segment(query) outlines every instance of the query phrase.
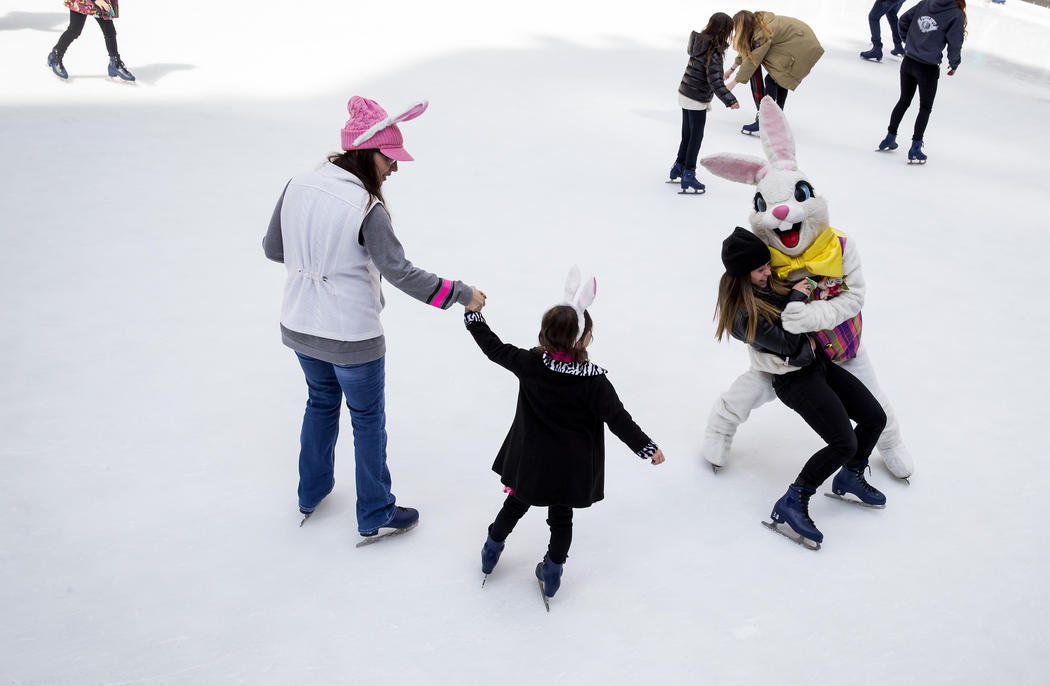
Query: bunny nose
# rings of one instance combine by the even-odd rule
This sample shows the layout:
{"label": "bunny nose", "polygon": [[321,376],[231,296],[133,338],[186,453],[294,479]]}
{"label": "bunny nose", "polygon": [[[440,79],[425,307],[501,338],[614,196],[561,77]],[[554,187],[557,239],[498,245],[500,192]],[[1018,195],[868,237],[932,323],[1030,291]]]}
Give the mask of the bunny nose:
{"label": "bunny nose", "polygon": [[779,220],[783,221],[789,214],[789,207],[785,205],[781,205],[776,207],[772,210],[772,214]]}

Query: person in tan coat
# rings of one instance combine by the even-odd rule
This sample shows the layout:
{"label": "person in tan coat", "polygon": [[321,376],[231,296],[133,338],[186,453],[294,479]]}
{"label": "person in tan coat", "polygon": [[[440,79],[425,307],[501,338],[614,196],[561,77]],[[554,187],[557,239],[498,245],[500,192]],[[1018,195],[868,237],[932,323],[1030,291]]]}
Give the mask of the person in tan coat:
{"label": "person in tan coat", "polygon": [[[733,15],[734,27],[732,45],[738,54],[732,67],[723,76],[731,89],[737,84],[753,80],[752,87],[758,103],[763,95],[769,95],[783,109],[789,91],[797,88],[823,54],[823,49],[813,31],[805,22],[791,17],[775,15],[771,12],[742,10]],[[756,135],[759,129],[757,115],[755,122],[742,128],[742,133]],[[760,66],[766,68],[765,80],[762,84]],[[731,75],[739,68],[735,80],[729,81]]]}

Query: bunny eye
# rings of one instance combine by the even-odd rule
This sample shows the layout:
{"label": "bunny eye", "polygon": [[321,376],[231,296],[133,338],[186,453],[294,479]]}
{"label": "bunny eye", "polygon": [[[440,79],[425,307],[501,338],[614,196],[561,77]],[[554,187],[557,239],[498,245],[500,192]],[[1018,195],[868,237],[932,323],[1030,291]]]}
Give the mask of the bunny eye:
{"label": "bunny eye", "polygon": [[753,204],[755,210],[759,212],[763,212],[767,210],[767,205],[764,199],[760,193],[756,193],[754,197]]}
{"label": "bunny eye", "polygon": [[811,198],[814,196],[814,191],[811,185],[807,181],[801,180],[796,183],[794,197],[797,201],[802,202]]}

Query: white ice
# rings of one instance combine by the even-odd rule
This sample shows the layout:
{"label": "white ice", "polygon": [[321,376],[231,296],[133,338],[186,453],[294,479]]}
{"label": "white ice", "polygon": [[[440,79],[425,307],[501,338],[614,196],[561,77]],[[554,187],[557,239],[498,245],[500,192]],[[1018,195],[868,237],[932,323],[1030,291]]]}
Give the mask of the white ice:
{"label": "white ice", "polygon": [[[864,337],[917,462],[911,486],[892,480],[876,459],[871,480],[889,496],[885,511],[864,511],[820,496],[811,511],[826,537],[822,551],[809,553],[758,526],[820,439],[779,402],[759,409],[739,433],[731,465],[716,477],[696,457],[713,398],[747,365],[742,343],[716,343],[711,322],[722,237],[746,221],[752,189],[700,173],[708,194],[685,198],[664,182],[679,141],[677,93],[689,33],[724,5],[708,2],[445,2],[125,3],[117,25],[122,56],[139,81],[130,87],[105,80],[105,49],[93,21],[66,55],[69,83],[54,78],[44,60],[67,20],[61,3],[0,2],[0,204],[0,360],[0,685],[134,684],[808,684],[1044,684],[1050,681],[1050,551],[1042,514],[1050,488],[1046,445],[1048,316],[1045,253],[1050,103],[1049,10],[1020,2],[969,2],[969,34],[958,74],[942,77],[926,140],[927,166],[908,167],[904,152],[875,154],[897,93],[899,61],[865,62],[869,0],[767,1],[765,8],[809,21],[828,52],[787,104],[802,167],[829,201],[832,221],[861,247],[868,284]],[[364,94],[392,108],[427,96],[431,109],[402,128],[413,156],[385,187],[397,232],[417,265],[485,289],[489,324],[507,340],[528,347],[573,262],[599,276],[593,360],[606,367],[629,411],[666,452],[667,464],[652,468],[608,436],[606,500],[576,514],[574,544],[550,615],[543,610],[532,571],[546,545],[545,513],[532,511],[514,533],[496,571],[482,590],[479,547],[504,494],[489,466],[514,412],[516,381],[481,355],[462,326],[461,308],[439,312],[387,287],[389,457],[398,502],[420,508],[423,521],[411,534],[357,550],[350,432],[345,419],[335,491],[301,530],[296,507],[296,459],[306,384],[277,331],[283,268],[265,260],[259,243],[284,181],[335,151],[351,94]],[[759,140],[738,134],[754,114],[745,86],[739,112],[714,104],[701,152],[760,152]],[[906,140],[918,104],[901,127]]]}

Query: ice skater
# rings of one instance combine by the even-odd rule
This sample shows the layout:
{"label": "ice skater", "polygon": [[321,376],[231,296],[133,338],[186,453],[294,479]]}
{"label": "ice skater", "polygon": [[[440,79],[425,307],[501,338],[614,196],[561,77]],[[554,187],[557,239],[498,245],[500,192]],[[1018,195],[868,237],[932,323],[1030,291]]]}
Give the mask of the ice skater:
{"label": "ice skater", "polygon": [[68,73],[63,63],[63,58],[70,44],[80,36],[88,16],[94,16],[102,31],[109,56],[108,76],[130,82],[135,82],[135,77],[124,64],[119,54],[114,20],[119,16],[118,0],[65,0],[64,4],[70,11],[69,25],[49,54],[47,62],[55,75],[62,79],[68,79]]}
{"label": "ice skater", "polygon": [[809,515],[809,498],[838,469],[832,485],[833,496],[873,508],[884,508],[887,498],[864,478],[869,456],[887,420],[882,407],[864,384],[817,349],[815,338],[805,333],[791,333],[785,330],[780,317],[788,303],[809,301],[812,285],[808,279],[792,285],[772,275],[768,246],[751,232],[739,227],[723,242],[721,257],[726,271],[720,279],[716,311],[716,338],[731,336],[752,346],[751,357],[763,359],[763,367],[772,374],[774,391],[781,401],[799,414],[827,445],[809,457],[795,481],[773,507],[769,527],[811,549],[819,549],[823,536]]}
{"label": "ice skater", "polygon": [[358,529],[363,539],[360,545],[413,528],[420,518],[417,509],[397,505],[387,464],[387,440],[385,406],[385,337],[379,314],[384,306],[381,277],[403,292],[433,307],[446,310],[454,304],[480,306],[486,297],[479,289],[420,270],[406,258],[402,245],[394,233],[381,188],[401,162],[414,160],[404,147],[398,123],[419,117],[427,107],[425,100],[396,115],[390,115],[373,100],[354,95],[348,102],[349,118],[341,132],[343,153],[331,155],[318,169],[292,177],[280,197],[262,244],[267,258],[285,264],[287,274],[280,325],[283,343],[295,352],[309,391],[300,437],[298,505],[304,523],[334,487],[335,452],[343,395],[350,413],[354,442]]}
{"label": "ice skater", "polygon": [[670,182],[680,181],[681,194],[705,193],[705,186],[696,179],[696,162],[704,133],[707,112],[711,107],[713,96],[717,96],[729,109],[739,109],[739,104],[734,96],[730,93],[723,80],[723,60],[733,26],[732,19],[727,14],[719,12],[711,16],[707,25],[700,33],[692,31],[688,46],[689,61],[679,87],[679,103],[682,109],[682,131],[680,145],[675,162],[670,172]]}
{"label": "ice skater", "polygon": [[515,375],[520,383],[514,420],[491,468],[500,476],[508,496],[490,527],[481,553],[482,571],[486,577],[492,572],[515,525],[531,506],[548,507],[549,549],[534,570],[549,612],[549,600],[557,593],[572,539],[573,508],[585,508],[604,498],[604,424],[639,457],[659,466],[665,460],[662,451],[638,426],[624,408],[606,374],[606,370],[590,362],[587,349],[592,340],[592,320],[587,308],[596,296],[596,281],[592,278],[581,282],[579,270],[574,267],[567,279],[564,302],[549,309],[542,317],[537,346],[529,351],[504,343],[491,331],[480,311],[484,303],[467,305],[464,324],[486,356]]}
{"label": "ice skater", "polygon": [[887,134],[878,147],[878,151],[891,151],[897,148],[896,138],[899,126],[914,97],[917,89],[919,94],[919,109],[914,126],[911,146],[908,153],[908,164],[925,164],[928,156],[922,151],[924,137],[936,94],[943,51],[947,48],[949,67],[947,74],[953,76],[961,63],[961,50],[967,23],[965,0],[923,0],[900,17],[900,32],[905,38],[906,47],[900,70],[900,96],[891,113]]}
{"label": "ice skater", "polygon": [[905,0],[875,0],[868,16],[872,48],[860,53],[860,57],[867,60],[881,61],[883,56],[880,23],[881,18],[885,16],[890,27],[894,47],[891,51],[891,56],[904,56],[904,47],[898,25],[898,11]]}
{"label": "ice skater", "polygon": [[[734,64],[724,75],[730,91],[739,83],[747,83],[762,65],[766,71],[763,93],[774,100],[780,108],[784,108],[789,91],[795,91],[823,54],[823,49],[811,28],[803,21],[789,17],[776,15],[770,12],[753,12],[742,10],[733,15],[734,27],[732,44],[737,53]],[[741,134],[756,135],[759,130],[759,122],[756,114],[755,123],[742,127]],[[734,81],[729,78],[739,68]]]}

